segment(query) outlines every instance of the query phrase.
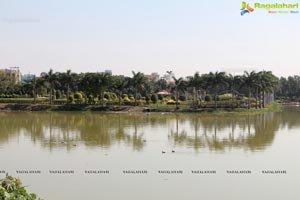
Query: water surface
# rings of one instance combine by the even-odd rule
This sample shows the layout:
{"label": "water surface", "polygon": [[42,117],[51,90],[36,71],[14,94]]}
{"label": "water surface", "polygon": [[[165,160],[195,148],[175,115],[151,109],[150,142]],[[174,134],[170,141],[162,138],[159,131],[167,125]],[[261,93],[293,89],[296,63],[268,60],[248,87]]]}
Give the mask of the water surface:
{"label": "water surface", "polygon": [[[21,177],[29,191],[33,191],[45,199],[53,200],[82,199],[128,199],[132,200],[149,199],[206,199],[210,200],[229,199],[233,200],[237,199],[300,199],[298,187],[300,163],[298,154],[300,150],[300,109],[296,107],[287,107],[283,112],[277,113],[251,114],[151,114],[114,114],[69,112],[46,112],[30,113],[22,112],[0,113],[0,171],[5,171],[12,175]],[[264,174],[261,170],[270,171],[281,170],[287,174]],[[252,174],[231,174],[227,171],[250,171]],[[53,174],[49,171],[74,171],[70,174]],[[213,174],[196,174],[191,171],[202,172],[209,169]],[[30,170],[40,171],[40,174],[27,174]],[[89,174],[86,171],[99,173]]]}

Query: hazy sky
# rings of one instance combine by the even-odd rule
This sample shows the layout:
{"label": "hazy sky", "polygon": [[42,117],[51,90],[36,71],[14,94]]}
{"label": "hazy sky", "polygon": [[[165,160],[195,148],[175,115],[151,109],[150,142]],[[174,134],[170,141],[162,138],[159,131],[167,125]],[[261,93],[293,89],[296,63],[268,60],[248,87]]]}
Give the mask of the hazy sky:
{"label": "hazy sky", "polygon": [[[56,71],[64,71],[68,69],[77,72],[113,70],[113,74],[120,74],[131,75],[132,70],[148,73],[155,72],[162,74],[167,70],[171,70],[178,76],[190,75],[197,71],[204,73],[211,71],[224,70],[236,73],[249,69],[262,70],[260,69],[271,70],[277,75],[284,76],[295,74],[300,74],[300,14],[269,14],[264,10],[256,10],[252,13],[240,17],[241,0],[235,0],[126,0],[0,0],[0,68],[19,66],[23,73],[32,73],[39,74],[52,68]],[[296,3],[300,1],[249,0],[250,5],[256,2],[283,3]]]}

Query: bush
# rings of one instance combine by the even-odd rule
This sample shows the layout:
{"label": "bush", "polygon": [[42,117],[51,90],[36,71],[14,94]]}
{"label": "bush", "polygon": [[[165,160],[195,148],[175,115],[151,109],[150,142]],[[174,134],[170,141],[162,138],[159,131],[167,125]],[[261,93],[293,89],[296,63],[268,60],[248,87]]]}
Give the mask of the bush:
{"label": "bush", "polygon": [[60,90],[56,90],[55,93],[55,95],[56,99],[60,99],[62,95]]}
{"label": "bush", "polygon": [[212,100],[212,97],[210,95],[206,95],[204,99],[207,103],[208,102]]}
{"label": "bush", "polygon": [[69,95],[69,103],[74,103],[74,95]]}
{"label": "bush", "polygon": [[183,95],[182,94],[179,98],[180,101],[186,101],[186,97]]}
{"label": "bush", "polygon": [[114,93],[110,93],[110,98],[113,100],[117,100],[118,98],[118,96]]}
{"label": "bush", "polygon": [[89,95],[88,98],[88,103],[90,104],[94,104],[95,103],[93,95]]}
{"label": "bush", "polygon": [[138,93],[137,98],[137,100],[141,100],[142,96],[140,93]]}
{"label": "bush", "polygon": [[21,180],[18,178],[14,178],[10,176],[6,176],[4,179],[0,180],[0,199],[7,200],[19,200],[17,199],[35,200],[37,199],[37,195],[32,193],[33,194],[28,194],[24,186],[22,186]]}
{"label": "bush", "polygon": [[158,98],[161,102],[163,99],[164,98],[162,94],[158,94]]}
{"label": "bush", "polygon": [[109,93],[105,92],[104,94],[104,98],[109,100],[110,98],[111,100],[111,97]]}
{"label": "bush", "polygon": [[17,94],[13,94],[12,93],[11,98],[17,98],[21,96]]}
{"label": "bush", "polygon": [[172,94],[171,99],[175,101],[176,99],[174,94],[173,96]]}
{"label": "bush", "polygon": [[152,94],[151,96],[151,100],[153,104],[156,104],[158,99],[157,95],[156,94]]}
{"label": "bush", "polygon": [[130,98],[129,100],[128,96],[125,96],[123,99],[124,102],[130,102]]}
{"label": "bush", "polygon": [[224,95],[219,95],[218,98],[219,101],[227,101],[232,99],[232,94],[222,94]]}
{"label": "bush", "polygon": [[83,98],[82,94],[80,92],[76,92],[74,95],[74,99],[79,100]]}
{"label": "bush", "polygon": [[[176,103],[177,102],[172,99],[171,99],[167,101],[167,104],[170,105],[175,105]],[[177,103],[180,104],[180,102]]]}
{"label": "bush", "polygon": [[148,105],[150,103],[150,99],[151,99],[150,95],[146,95],[145,100]]}
{"label": "bush", "polygon": [[78,103],[82,103],[83,101],[83,96],[80,92],[76,92],[74,95],[75,102]]}

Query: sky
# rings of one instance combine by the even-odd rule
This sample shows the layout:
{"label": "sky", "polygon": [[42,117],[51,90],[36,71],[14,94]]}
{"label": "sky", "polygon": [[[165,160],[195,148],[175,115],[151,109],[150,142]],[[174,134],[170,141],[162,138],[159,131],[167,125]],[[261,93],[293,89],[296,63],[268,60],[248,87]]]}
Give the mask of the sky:
{"label": "sky", "polygon": [[[70,69],[74,72],[100,72],[106,70],[112,70],[113,74],[132,75],[132,70],[149,74],[153,72],[157,72],[162,75],[168,70],[173,71],[177,77],[195,74],[195,72],[204,73],[211,71],[224,71],[235,74],[241,73],[245,70],[271,70],[278,76],[300,75],[300,14],[269,14],[266,10],[256,9],[251,13],[240,16],[242,1],[234,0],[102,0],[0,0],[0,68],[19,67],[23,74],[32,73],[37,75],[50,69],[62,72]],[[247,3],[253,7],[254,3],[300,3],[299,0],[284,0],[280,1],[272,0],[248,0]]]}

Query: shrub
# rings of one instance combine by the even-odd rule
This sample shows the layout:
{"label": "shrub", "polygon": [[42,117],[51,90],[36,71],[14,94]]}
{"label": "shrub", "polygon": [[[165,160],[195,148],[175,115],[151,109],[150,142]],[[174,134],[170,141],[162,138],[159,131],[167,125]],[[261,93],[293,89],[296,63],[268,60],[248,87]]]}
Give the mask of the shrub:
{"label": "shrub", "polygon": [[69,98],[69,103],[73,103],[74,101],[74,95],[70,95]]}
{"label": "shrub", "polygon": [[95,103],[93,95],[89,95],[88,98],[88,103],[90,104],[94,104]]}
{"label": "shrub", "polygon": [[173,96],[172,94],[171,99],[175,101],[176,99],[174,94]]}
{"label": "shrub", "polygon": [[126,102],[130,102],[130,100],[127,96],[123,98],[123,101]]}
{"label": "shrub", "polygon": [[74,95],[74,98],[77,100],[79,100],[83,98],[82,94],[80,92],[76,92]]}
{"label": "shrub", "polygon": [[158,99],[157,95],[156,94],[152,94],[151,96],[151,100],[153,104],[156,104]]}
{"label": "shrub", "polygon": [[225,101],[233,99],[232,98],[232,94],[222,94],[224,95],[219,95],[218,98],[220,101]]}
{"label": "shrub", "polygon": [[117,100],[118,98],[118,96],[114,93],[110,93],[110,96],[112,100]]}
{"label": "shrub", "polygon": [[37,199],[37,195],[32,193],[33,194],[28,194],[24,186],[22,186],[22,183],[20,179],[18,178],[14,178],[10,176],[7,175],[4,179],[0,180],[0,199],[14,200],[21,199],[31,200],[35,200]]}
{"label": "shrub", "polygon": [[108,93],[104,93],[104,98],[107,99],[111,99],[110,94]]}
{"label": "shrub", "polygon": [[183,95],[182,94],[179,98],[180,101],[186,101],[186,97]]}
{"label": "shrub", "polygon": [[74,98],[76,102],[77,103],[82,103],[83,99],[83,95],[79,92],[77,92],[74,94]]}
{"label": "shrub", "polygon": [[55,95],[56,99],[60,99],[62,95],[60,90],[56,90]]}
{"label": "shrub", "polygon": [[[175,105],[176,103],[177,102],[172,99],[171,99],[167,101],[167,104],[170,105]],[[180,104],[180,102],[177,103]]]}
{"label": "shrub", "polygon": [[210,95],[206,95],[204,99],[207,103],[208,102],[212,100],[212,97]]}
{"label": "shrub", "polygon": [[140,100],[142,97],[143,96],[139,93],[137,96],[137,100]]}
{"label": "shrub", "polygon": [[11,98],[17,98],[21,96],[17,94],[13,94],[12,93]]}
{"label": "shrub", "polygon": [[150,95],[146,95],[145,100],[148,105],[149,103],[151,98]]}
{"label": "shrub", "polygon": [[161,102],[163,99],[164,98],[162,94],[158,94],[158,98]]}

